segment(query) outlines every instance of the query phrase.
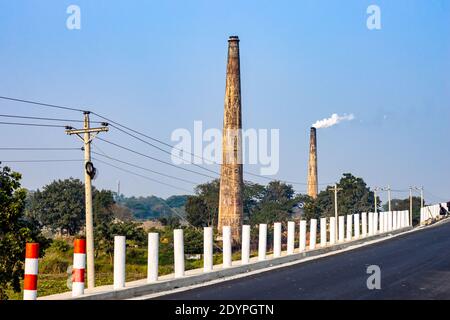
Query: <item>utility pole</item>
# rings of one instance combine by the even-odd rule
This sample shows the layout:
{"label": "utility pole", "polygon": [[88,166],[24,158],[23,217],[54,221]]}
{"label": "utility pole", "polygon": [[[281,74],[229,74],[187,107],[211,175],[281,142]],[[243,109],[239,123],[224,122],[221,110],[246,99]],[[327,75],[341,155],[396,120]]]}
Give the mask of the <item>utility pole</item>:
{"label": "utility pole", "polygon": [[409,187],[409,191],[410,205],[410,223],[411,227],[413,225],[412,222],[412,218],[413,204],[412,189],[412,187]]}
{"label": "utility pole", "polygon": [[89,116],[90,112],[86,111],[84,113],[84,129],[70,129],[66,130],[66,134],[71,135],[76,135],[82,139],[84,144],[84,162],[85,184],[86,229],[85,230],[86,235],[87,263],[87,278],[88,288],[94,288],[95,286],[94,250],[93,217],[92,200],[92,185],[91,181],[95,176],[96,170],[91,161],[91,142],[99,132],[108,132],[108,123],[102,123],[102,127],[96,128],[90,128],[90,121]]}
{"label": "utility pole", "polygon": [[334,200],[335,218],[335,242],[337,243],[338,238],[337,233],[338,235],[338,213],[337,196],[337,192],[342,190],[342,188],[338,188],[337,185],[338,184],[335,184],[332,190],[334,191]]}
{"label": "utility pole", "polygon": [[375,187],[374,190],[374,204],[375,214],[377,214],[377,204],[378,206],[377,199],[377,191],[380,190],[378,187]]}
{"label": "utility pole", "polygon": [[390,186],[387,187],[388,195],[388,209],[390,213],[391,210],[391,190]]}
{"label": "utility pole", "polygon": [[420,189],[421,193],[421,208],[425,207],[424,206],[424,195],[423,190],[424,192],[424,188],[423,185]]}

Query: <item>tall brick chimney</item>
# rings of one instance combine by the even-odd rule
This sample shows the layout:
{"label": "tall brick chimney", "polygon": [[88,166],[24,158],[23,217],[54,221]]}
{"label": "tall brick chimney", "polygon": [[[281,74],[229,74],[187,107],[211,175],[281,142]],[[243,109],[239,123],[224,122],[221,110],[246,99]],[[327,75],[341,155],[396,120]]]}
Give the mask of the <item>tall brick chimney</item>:
{"label": "tall brick chimney", "polygon": [[232,238],[235,243],[239,243],[243,216],[243,203],[242,199],[243,181],[242,148],[242,140],[241,131],[242,127],[241,110],[240,58],[239,55],[239,38],[236,36],[230,36],[228,42],[228,59],[227,63],[223,129],[222,152],[222,159],[220,183],[219,205],[218,232],[221,236],[223,226],[231,226]]}
{"label": "tall brick chimney", "polygon": [[317,198],[318,191],[318,187],[317,164],[317,147],[316,132],[316,128],[311,127],[310,134],[310,146],[309,155],[308,178],[308,195],[313,198]]}

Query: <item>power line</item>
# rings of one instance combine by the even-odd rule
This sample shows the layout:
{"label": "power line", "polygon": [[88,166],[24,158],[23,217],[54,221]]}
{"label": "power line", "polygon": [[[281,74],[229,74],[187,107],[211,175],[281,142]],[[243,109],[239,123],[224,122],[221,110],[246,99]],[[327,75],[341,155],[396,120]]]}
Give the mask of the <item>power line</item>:
{"label": "power line", "polygon": [[164,161],[153,157],[146,154],[141,153],[137,151],[123,146],[105,139],[103,138],[97,137],[97,139],[120,148],[139,155],[150,159],[170,166],[189,172],[213,179],[217,179],[216,178],[202,173],[175,165],[169,162]]}
{"label": "power line", "polygon": [[68,128],[68,126],[59,125],[45,124],[28,123],[10,122],[0,122],[0,124],[7,125],[27,126],[45,127],[51,127],[64,128]]}
{"label": "power line", "polygon": [[57,148],[47,147],[35,147],[37,148],[31,147],[0,147],[0,150],[4,150],[25,151],[34,151],[39,150],[44,151],[52,151],[61,150],[59,151],[66,150],[84,150],[81,148],[67,148],[65,147],[61,148],[55,147]]}
{"label": "power line", "polygon": [[[171,153],[171,152],[161,148],[130,133],[112,124],[110,124],[110,127],[112,127],[120,131],[121,132],[126,134],[140,141],[157,149],[165,153],[175,157],[182,160],[186,160],[185,159],[181,157]],[[203,167],[197,164],[192,164],[195,166],[199,168],[207,171],[214,174],[218,174],[217,172]]]}
{"label": "power line", "polygon": [[192,193],[192,190],[189,190],[176,186],[148,177],[132,171],[119,167],[104,161],[97,158],[92,157],[92,159],[99,162],[115,168],[122,171],[135,175],[148,180],[151,181],[164,185],[180,190]]}
{"label": "power line", "polygon": [[0,163],[4,162],[7,163],[37,163],[64,162],[80,162],[85,160],[79,159],[40,159],[38,160],[0,160]]}
{"label": "power line", "polygon": [[64,106],[63,106],[45,103],[40,102],[36,101],[21,99],[3,96],[0,96],[0,99],[17,102],[25,103],[30,104],[47,107],[60,109],[73,111],[84,112],[87,110],[78,109]]}
{"label": "power line", "polygon": [[[27,119],[39,120],[56,121],[72,122],[83,123],[83,120],[68,119],[56,118],[41,117],[29,116],[16,115],[4,114],[0,114],[0,117],[12,118]],[[90,121],[93,123],[102,123],[99,121]]]}
{"label": "power line", "polygon": [[170,178],[181,181],[187,183],[196,185],[200,183],[196,182],[177,177],[166,174],[153,170],[125,161],[113,157],[107,156],[109,155],[99,153],[92,151],[92,153],[109,159],[118,162],[137,168],[143,170],[169,178]]}

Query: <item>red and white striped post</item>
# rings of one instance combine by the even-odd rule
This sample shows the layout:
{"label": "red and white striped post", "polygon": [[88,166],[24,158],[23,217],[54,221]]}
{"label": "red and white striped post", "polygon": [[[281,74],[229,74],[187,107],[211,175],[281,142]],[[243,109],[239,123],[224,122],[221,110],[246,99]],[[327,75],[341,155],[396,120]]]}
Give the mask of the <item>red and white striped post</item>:
{"label": "red and white striped post", "polygon": [[38,269],[39,247],[39,243],[26,243],[25,265],[24,278],[24,293],[23,300],[36,300],[37,296],[37,281]]}
{"label": "red and white striped post", "polygon": [[86,239],[74,239],[74,255],[73,259],[72,280],[72,296],[74,297],[79,296],[84,294],[85,278],[86,256]]}

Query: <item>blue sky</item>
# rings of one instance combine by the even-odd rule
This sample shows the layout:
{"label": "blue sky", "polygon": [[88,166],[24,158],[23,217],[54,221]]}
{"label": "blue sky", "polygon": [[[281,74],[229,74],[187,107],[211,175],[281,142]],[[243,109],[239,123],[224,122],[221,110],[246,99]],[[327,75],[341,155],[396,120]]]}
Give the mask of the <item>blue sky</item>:
{"label": "blue sky", "polygon": [[[276,178],[306,182],[309,129],[312,123],[333,114],[355,114],[356,120],[318,131],[319,183],[335,182],[343,172],[350,172],[365,179],[369,186],[390,186],[401,191],[412,185],[424,185],[427,201],[438,202],[450,194],[448,131],[450,116],[450,5],[447,0],[347,1],[318,0],[310,1],[29,1],[16,0],[0,3],[0,95],[89,109],[169,143],[172,131],[178,128],[193,130],[194,120],[202,120],[204,128],[222,128],[227,39],[231,34],[240,36],[243,122],[244,128],[280,128],[280,170]],[[78,147],[81,141],[64,134],[63,129],[10,127],[3,125],[0,129],[3,147]],[[164,197],[184,193],[99,164],[100,176],[95,182],[96,187],[115,189],[119,179],[124,195],[155,195]],[[79,163],[51,164],[10,164],[23,174],[24,187],[35,189],[57,178],[74,177],[82,178],[82,169]],[[97,141],[97,145],[109,155],[159,171],[200,182],[207,179],[156,163]],[[80,118],[81,114],[0,101],[1,114]],[[82,158],[81,152],[0,151],[1,160]],[[103,137],[170,162],[168,156],[112,129]],[[382,30],[366,29],[366,8],[374,3],[381,8]],[[81,9],[81,30],[66,29],[67,7],[76,3]],[[193,186],[165,179],[160,180],[188,189]],[[393,197],[406,197],[408,193],[398,192]],[[257,167],[251,166],[246,171],[257,172]],[[296,185],[298,191],[305,190],[305,186]],[[160,179],[154,175],[137,170],[143,174]]]}

